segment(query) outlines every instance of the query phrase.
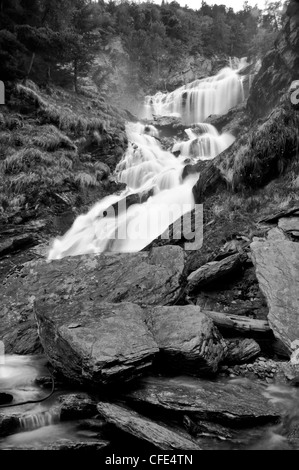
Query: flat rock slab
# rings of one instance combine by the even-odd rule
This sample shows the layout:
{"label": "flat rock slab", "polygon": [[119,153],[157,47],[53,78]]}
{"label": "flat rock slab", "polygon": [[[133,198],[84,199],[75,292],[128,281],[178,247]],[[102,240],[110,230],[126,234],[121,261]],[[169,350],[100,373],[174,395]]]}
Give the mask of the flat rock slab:
{"label": "flat rock slab", "polygon": [[197,375],[203,372],[217,372],[218,365],[225,355],[226,351],[226,344],[218,330],[214,325],[213,321],[202,312],[199,307],[189,305],[187,306],[155,307],[147,308],[147,323],[157,343],[160,350],[159,362],[160,360],[168,367],[178,372],[189,373],[193,375]]}
{"label": "flat rock slab", "polygon": [[272,422],[277,420],[279,416],[278,412],[262,394],[263,390],[259,384],[248,380],[212,381],[203,379],[183,377],[169,378],[147,377],[138,382],[137,388],[129,392],[125,395],[126,399],[138,403],[154,405],[162,409],[170,410],[194,415],[201,419],[216,421],[233,425],[268,422]]}
{"label": "flat rock slab", "polygon": [[299,217],[285,217],[287,218],[283,218],[279,219],[278,225],[282,230],[286,232],[299,231]]}
{"label": "flat rock slab", "polygon": [[208,263],[198,269],[194,272],[189,275],[187,279],[188,281],[187,291],[190,293],[203,288],[231,274],[241,268],[242,264],[242,256],[238,253],[227,257],[220,261],[216,261]]}
{"label": "flat rock slab", "polygon": [[262,291],[266,298],[269,309],[268,319],[275,336],[283,342],[283,343],[291,354],[291,344],[294,340],[299,339],[299,244],[289,241],[279,241],[275,242],[269,241],[267,242],[255,242],[251,244],[251,249],[256,270],[257,277]]}
{"label": "flat rock slab", "polygon": [[20,270],[8,278],[0,288],[0,336],[5,345],[7,353],[26,354],[33,354],[41,350],[33,312],[34,301],[45,295],[52,296],[52,300],[58,305],[62,300],[81,302],[92,300],[97,303],[105,301],[113,303],[126,301],[146,305],[167,305],[175,302],[178,297],[180,288],[179,283],[184,266],[184,252],[180,247],[170,246],[154,248],[149,252],[126,254],[103,254],[74,257],[48,263],[44,261],[36,261],[28,263]]}
{"label": "flat rock slab", "polygon": [[114,425],[122,431],[147,442],[162,450],[200,450],[199,446],[191,439],[177,431],[155,422],[130,409],[115,404],[100,402],[97,407],[100,414],[102,416],[110,423]]}
{"label": "flat rock slab", "polygon": [[144,321],[142,308],[136,304],[128,303],[115,304],[99,303],[90,300],[78,301],[75,296],[70,300],[58,300],[50,294],[36,302],[35,312],[37,317],[40,337],[46,354],[52,365],[66,377],[81,384],[91,385],[100,384],[109,384],[116,381],[126,381],[139,376],[152,365],[153,356],[158,352],[158,348]]}

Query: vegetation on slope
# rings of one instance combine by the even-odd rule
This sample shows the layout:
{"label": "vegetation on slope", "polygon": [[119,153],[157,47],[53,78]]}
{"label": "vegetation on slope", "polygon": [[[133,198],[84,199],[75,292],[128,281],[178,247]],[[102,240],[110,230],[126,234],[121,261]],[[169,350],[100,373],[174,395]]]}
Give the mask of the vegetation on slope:
{"label": "vegetation on slope", "polygon": [[26,207],[31,208],[40,205],[52,209],[53,204],[68,202],[70,207],[81,207],[102,197],[109,189],[109,185],[113,186],[109,178],[125,149],[127,142],[123,123],[125,116],[111,107],[107,109],[106,103],[94,96],[90,98],[75,95],[58,88],[50,88],[47,92],[38,88],[32,81],[24,84],[18,84],[10,98],[9,106],[3,108],[0,117],[0,211],[6,218]]}

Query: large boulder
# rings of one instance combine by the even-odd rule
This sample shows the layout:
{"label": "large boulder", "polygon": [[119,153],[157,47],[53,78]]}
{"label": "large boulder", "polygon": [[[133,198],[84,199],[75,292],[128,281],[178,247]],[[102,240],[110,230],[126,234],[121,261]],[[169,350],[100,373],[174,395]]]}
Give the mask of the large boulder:
{"label": "large boulder", "polygon": [[227,281],[229,278],[231,276],[240,270],[245,260],[238,252],[221,260],[217,261],[210,262],[199,268],[195,271],[190,274],[187,279],[188,283],[187,289],[188,293],[192,293],[214,283],[219,282],[224,279]]}
{"label": "large boulder", "polygon": [[292,348],[292,342],[299,338],[299,244],[289,241],[274,241],[260,242],[258,241],[251,244],[251,248],[257,276],[261,289],[265,296],[269,307],[269,312],[268,319],[275,336],[282,341],[291,354]]}
{"label": "large boulder", "polygon": [[167,410],[172,411],[172,417],[176,413],[184,413],[199,419],[225,423],[232,425],[248,424],[275,421],[279,416],[278,412],[263,395],[263,388],[256,382],[246,380],[216,381],[194,378],[178,377],[174,378],[156,377],[148,377],[140,380],[132,390],[125,393],[126,402],[130,403],[155,406],[161,412]]}
{"label": "large boulder", "polygon": [[200,450],[199,446],[186,434],[163,424],[160,424],[153,421],[128,408],[114,404],[103,402],[98,403],[98,410],[101,416],[102,416],[106,419],[108,423],[112,424],[122,431],[135,437],[152,445],[159,449],[166,450],[185,450]]}
{"label": "large boulder", "polygon": [[220,361],[222,360],[226,353],[226,344],[211,319],[201,312],[199,307],[190,305],[186,306],[156,307],[147,310],[147,321],[148,325],[151,330],[160,350],[159,362],[161,362],[169,368],[178,372],[189,373],[193,375],[197,375],[203,372],[216,372]]}
{"label": "large boulder", "polygon": [[104,384],[109,384],[116,381],[126,381],[140,375],[151,366],[154,355],[158,352],[157,346],[143,319],[143,311],[138,305],[130,303],[113,304],[99,303],[94,300],[80,300],[75,296],[70,295],[68,299],[55,298],[50,291],[37,301],[35,307],[41,341],[46,354],[54,368],[72,381],[87,385]]}
{"label": "large boulder", "polygon": [[52,300],[58,304],[64,300],[74,300],[78,303],[92,300],[96,303],[105,302],[116,303],[124,301],[148,305],[167,305],[175,302],[179,295],[180,287],[179,282],[184,266],[184,251],[180,248],[172,245],[153,249],[149,252],[144,252],[133,254],[104,254],[73,257],[49,263],[38,261],[28,263],[9,277],[0,288],[1,305],[0,310],[0,339],[4,341],[7,353],[30,354],[38,352],[40,347],[33,311],[34,301],[46,295],[52,296]]}

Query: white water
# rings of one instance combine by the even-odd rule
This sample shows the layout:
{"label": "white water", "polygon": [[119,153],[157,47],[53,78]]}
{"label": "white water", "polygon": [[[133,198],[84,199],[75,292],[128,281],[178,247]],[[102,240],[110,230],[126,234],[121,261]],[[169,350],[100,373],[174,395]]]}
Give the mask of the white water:
{"label": "white water", "polygon": [[244,78],[237,73],[247,64],[244,58],[239,61],[235,61],[231,60],[231,66],[223,69],[215,76],[202,79],[196,80],[175,90],[170,93],[163,93],[159,92],[153,96],[147,96],[143,112],[143,118],[152,119],[154,115],[177,115],[181,116],[184,124],[188,125],[202,122],[211,115],[222,115],[226,113],[245,99],[243,84]]}
{"label": "white water", "polygon": [[[194,173],[182,179],[184,166],[188,163],[194,164],[200,160],[206,160],[214,158],[233,143],[234,137],[228,133],[220,135],[212,125],[201,123],[209,114],[223,114],[244,99],[242,79],[238,74],[238,70],[229,67],[222,70],[218,75],[202,80],[198,80],[167,95],[159,93],[150,99],[155,113],[167,115],[174,112],[182,114],[185,122],[197,124],[186,130],[188,141],[176,142],[171,152],[162,149],[157,129],[150,125],[128,123],[126,129],[129,142],[128,150],[116,169],[116,178],[127,185],[126,191],[105,198],[99,202],[86,214],[78,217],[69,231],[62,237],[55,240],[49,254],[49,260],[84,254],[90,254],[108,251],[117,252],[136,252],[143,249],[166,230],[171,223],[194,208],[194,201],[192,189],[199,175]],[[126,211],[126,207],[119,208],[117,217],[112,206],[123,203],[126,197],[136,193],[147,200],[141,204],[133,204]],[[175,157],[177,151],[179,156]]]}
{"label": "white water", "polygon": [[215,127],[210,124],[199,123],[194,127],[185,131],[189,139],[188,141],[178,142],[173,147],[172,152],[175,152],[179,151],[181,156],[188,158],[188,157],[192,157],[196,159],[204,160],[213,159],[231,145],[235,139],[231,134],[227,133],[220,135]]}

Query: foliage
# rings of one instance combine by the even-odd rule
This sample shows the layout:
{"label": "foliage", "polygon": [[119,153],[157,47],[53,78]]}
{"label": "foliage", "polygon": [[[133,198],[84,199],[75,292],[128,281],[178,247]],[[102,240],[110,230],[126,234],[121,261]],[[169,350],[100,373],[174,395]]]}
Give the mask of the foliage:
{"label": "foliage", "polygon": [[80,78],[88,74],[98,50],[105,46],[111,37],[120,36],[137,74],[133,79],[132,88],[145,76],[148,81],[159,80],[161,76],[161,68],[175,69],[176,62],[185,56],[200,54],[204,56],[218,55],[243,57],[250,54],[261,56],[272,47],[281,25],[284,6],[281,1],[267,2],[264,12],[245,1],[242,9],[237,12],[223,5],[209,5],[203,1],[200,7],[195,11],[181,6],[175,1],[167,2],[163,1],[158,5],[150,1],[139,3],[128,0],[114,0],[93,2],[86,0],[35,0],[31,2],[24,0],[2,0],[0,18],[0,59],[4,67],[4,78],[30,77],[41,82],[41,75],[48,84],[52,79],[51,69],[58,67],[66,73],[75,90],[80,91]]}
{"label": "foliage", "polygon": [[286,168],[291,165],[298,153],[298,137],[299,119],[292,107],[288,96],[283,96],[278,107],[273,110],[263,123],[258,122],[250,132],[249,134],[244,134],[230,149],[219,156],[219,167],[224,177],[228,183],[233,189],[238,190],[246,188],[258,188],[263,186],[270,181],[283,174]]}

